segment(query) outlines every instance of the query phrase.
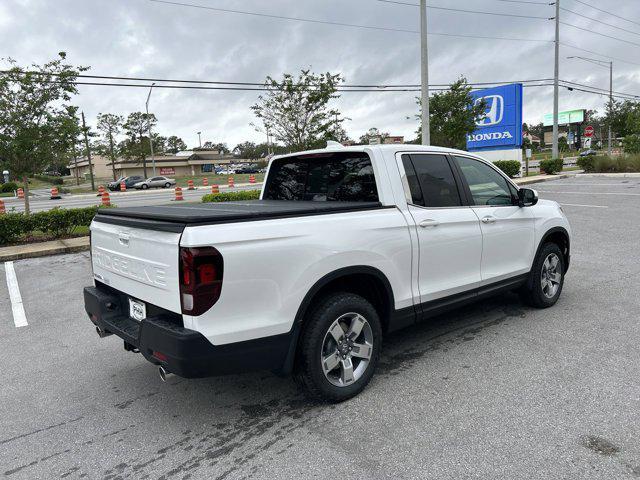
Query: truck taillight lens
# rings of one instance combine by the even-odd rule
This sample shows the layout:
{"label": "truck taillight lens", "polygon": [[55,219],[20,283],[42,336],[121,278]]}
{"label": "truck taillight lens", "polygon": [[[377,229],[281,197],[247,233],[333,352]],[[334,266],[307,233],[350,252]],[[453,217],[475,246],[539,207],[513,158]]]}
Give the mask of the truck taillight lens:
{"label": "truck taillight lens", "polygon": [[220,297],[223,277],[223,260],[221,255],[214,247],[204,247],[192,248],[180,247],[180,286],[182,313],[187,315],[198,316],[202,314],[212,307]]}

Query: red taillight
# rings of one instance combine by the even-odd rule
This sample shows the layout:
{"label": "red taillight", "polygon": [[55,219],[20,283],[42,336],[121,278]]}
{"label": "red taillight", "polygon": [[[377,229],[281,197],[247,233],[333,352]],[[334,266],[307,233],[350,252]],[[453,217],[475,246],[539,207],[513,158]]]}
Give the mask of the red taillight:
{"label": "red taillight", "polygon": [[153,351],[152,354],[155,358],[163,362],[166,362],[168,358],[165,354],[162,353],[157,351]]}
{"label": "red taillight", "polygon": [[223,262],[221,254],[214,247],[202,247],[192,248],[180,247],[180,289],[182,310],[183,314],[197,316],[205,312],[214,305],[220,296],[223,276]]}

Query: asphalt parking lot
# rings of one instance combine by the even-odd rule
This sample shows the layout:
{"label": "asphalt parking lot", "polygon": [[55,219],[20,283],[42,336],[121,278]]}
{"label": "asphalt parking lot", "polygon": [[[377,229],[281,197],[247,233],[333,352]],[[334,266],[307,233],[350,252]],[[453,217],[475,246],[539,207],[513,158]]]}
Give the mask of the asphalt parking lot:
{"label": "asphalt parking lot", "polygon": [[507,294],[440,317],[388,337],[378,373],[363,394],[338,406],[311,403],[298,393],[292,381],[265,372],[196,380],[173,379],[162,385],[154,367],[139,356],[124,351],[116,336],[100,340],[83,312],[82,287],[92,282],[88,253],[13,262],[28,325],[17,328],[5,278],[6,263],[0,269],[0,473],[11,479],[58,478],[218,478],[279,478],[510,479],[611,479],[640,477],[640,178],[577,177],[534,185],[541,197],[561,201],[573,227],[572,261],[561,298],[553,309],[536,310],[523,306],[515,295]]}

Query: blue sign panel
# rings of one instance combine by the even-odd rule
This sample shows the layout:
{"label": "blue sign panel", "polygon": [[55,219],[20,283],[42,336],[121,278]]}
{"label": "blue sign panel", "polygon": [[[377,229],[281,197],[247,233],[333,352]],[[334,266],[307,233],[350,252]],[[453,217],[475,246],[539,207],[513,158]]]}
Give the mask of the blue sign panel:
{"label": "blue sign panel", "polygon": [[470,92],[475,102],[479,102],[483,97],[486,104],[485,116],[477,122],[477,129],[471,134],[467,136],[467,150],[471,151],[522,148],[522,84],[511,84]]}

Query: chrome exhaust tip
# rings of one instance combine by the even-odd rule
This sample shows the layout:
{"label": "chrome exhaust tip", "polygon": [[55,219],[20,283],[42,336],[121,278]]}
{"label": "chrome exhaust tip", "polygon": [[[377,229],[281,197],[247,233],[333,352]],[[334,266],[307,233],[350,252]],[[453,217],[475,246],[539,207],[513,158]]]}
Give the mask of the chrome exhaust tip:
{"label": "chrome exhaust tip", "polygon": [[159,366],[158,371],[160,378],[162,382],[167,382],[168,378],[170,378],[173,374],[165,369],[163,366]]}
{"label": "chrome exhaust tip", "polygon": [[112,335],[112,333],[105,330],[98,326],[96,326],[96,332],[100,338],[104,338],[108,336]]}

